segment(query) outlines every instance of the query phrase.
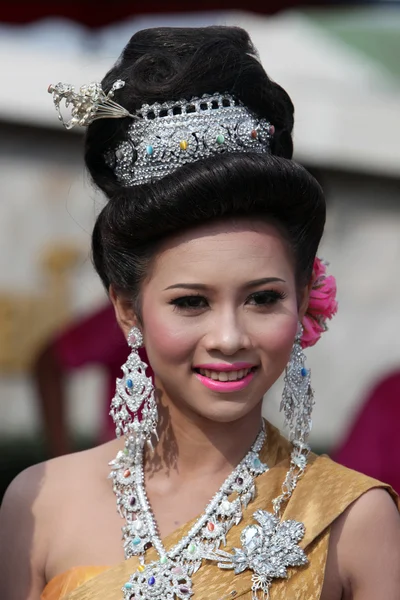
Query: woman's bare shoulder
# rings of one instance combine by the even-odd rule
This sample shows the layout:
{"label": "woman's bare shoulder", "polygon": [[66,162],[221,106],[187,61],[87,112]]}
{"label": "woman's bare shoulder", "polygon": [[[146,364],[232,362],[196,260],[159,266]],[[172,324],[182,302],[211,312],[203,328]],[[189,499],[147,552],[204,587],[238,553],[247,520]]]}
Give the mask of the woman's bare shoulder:
{"label": "woman's bare shoulder", "polygon": [[92,449],[52,459],[30,467],[22,472],[12,481],[5,494],[0,510],[0,597],[11,600],[23,598],[34,600],[39,597],[44,584],[44,576],[49,548],[56,523],[65,505],[74,501],[77,496],[83,494],[98,481],[106,480],[108,470],[107,463],[113,456],[115,441]]}
{"label": "woman's bare shoulder", "polygon": [[342,582],[344,593],[344,600],[371,600],[381,596],[391,600],[399,600],[400,578],[400,515],[395,503],[389,493],[383,488],[373,488],[362,495],[332,524],[330,544],[330,558],[328,564],[334,560],[336,568]]}

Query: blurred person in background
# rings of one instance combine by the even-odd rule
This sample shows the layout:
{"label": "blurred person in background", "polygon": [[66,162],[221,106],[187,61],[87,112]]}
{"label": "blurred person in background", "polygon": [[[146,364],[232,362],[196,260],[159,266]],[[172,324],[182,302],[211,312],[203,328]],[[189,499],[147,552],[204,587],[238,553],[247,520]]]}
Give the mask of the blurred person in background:
{"label": "blurred person in background", "polygon": [[400,490],[400,461],[399,438],[400,408],[400,372],[398,371],[385,376],[377,382],[360,407],[359,411],[346,436],[342,442],[333,453],[332,458],[339,463],[378,479],[388,482],[399,494]]}
{"label": "blurred person in background", "polygon": [[[312,453],[308,445],[313,401],[310,372],[305,366],[304,348],[316,343],[336,309],[335,284],[316,255],[325,224],[325,198],[317,181],[292,158],[293,105],[287,93],[267,76],[246,31],[235,27],[149,29],[136,33],[100,86],[86,87],[76,94],[65,84],[50,87],[57,108],[61,99],[73,101],[72,123],[87,126],[85,162],[93,179],[109,200],[96,222],[92,239],[94,264],[114,304],[119,324],[131,349],[111,406],[118,439],[83,452],[61,457],[26,470],[10,485],[0,513],[0,596],[12,600],[87,600],[108,600],[208,598],[340,600],[399,600],[400,526],[397,496],[390,487]],[[290,440],[262,418],[262,398],[285,370],[282,402]],[[145,344],[155,381],[146,376],[138,351]],[[124,519],[122,544],[120,539],[121,515]]]}
{"label": "blurred person in background", "polygon": [[[129,348],[115,317],[115,312],[111,303],[107,303],[104,307],[74,322],[48,342],[34,363],[33,374],[45,428],[45,436],[51,456],[58,456],[72,452],[72,443],[66,416],[68,405],[67,391],[66,387],[69,374],[89,366],[99,367],[105,375],[104,393],[99,409],[102,415],[100,432],[97,443],[104,443],[115,438],[115,425],[109,413],[111,400],[115,393],[116,379],[122,376],[121,366],[127,359]],[[140,349],[140,355],[143,361],[147,363],[147,357],[144,349]],[[151,369],[148,367],[147,373],[152,376]]]}

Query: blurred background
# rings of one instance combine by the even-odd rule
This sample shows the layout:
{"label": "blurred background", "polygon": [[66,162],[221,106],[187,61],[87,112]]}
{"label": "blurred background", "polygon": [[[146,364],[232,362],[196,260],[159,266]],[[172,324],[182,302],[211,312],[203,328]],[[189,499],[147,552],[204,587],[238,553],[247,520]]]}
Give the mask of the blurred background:
{"label": "blurred background", "polygon": [[[319,255],[327,260],[338,284],[339,312],[318,345],[307,352],[316,399],[312,444],[316,450],[325,451],[364,471],[375,461],[372,475],[390,480],[379,469],[383,454],[400,457],[397,447],[400,400],[400,4],[396,2],[368,2],[353,4],[322,2],[268,1],[261,11],[258,2],[193,1],[189,3],[176,1],[114,2],[94,3],[1,3],[0,14],[0,191],[0,497],[11,478],[28,465],[53,455],[93,445],[107,437],[106,411],[115,375],[126,349],[107,308],[107,299],[90,262],[90,234],[96,215],[104,203],[100,194],[93,190],[83,168],[81,131],[66,132],[58,121],[47,86],[61,80],[77,86],[101,79],[136,30],[159,25],[200,26],[215,24],[240,25],[249,31],[267,73],[287,90],[296,106],[295,158],[306,165],[326,189],[329,219]],[[279,404],[282,382],[278,382],[265,401],[265,415],[280,426]],[[350,462],[358,454],[367,466]]]}

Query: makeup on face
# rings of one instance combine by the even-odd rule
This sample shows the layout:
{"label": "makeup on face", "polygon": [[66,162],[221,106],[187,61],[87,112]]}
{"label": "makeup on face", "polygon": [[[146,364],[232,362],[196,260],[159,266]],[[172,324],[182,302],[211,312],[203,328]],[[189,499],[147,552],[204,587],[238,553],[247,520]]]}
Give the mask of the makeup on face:
{"label": "makeup on face", "polygon": [[195,365],[193,369],[199,382],[212,391],[223,393],[235,392],[243,390],[252,380],[258,367],[250,363],[242,362],[231,363],[233,364],[215,363],[211,363]]}
{"label": "makeup on face", "polygon": [[161,248],[152,269],[152,275],[144,286],[142,308],[146,349],[160,388],[166,402],[176,399],[197,413],[211,420],[228,420],[251,411],[282,372],[288,360],[297,328],[297,301],[293,262],[285,241],[272,225],[243,222],[239,224],[211,224],[172,238]]}

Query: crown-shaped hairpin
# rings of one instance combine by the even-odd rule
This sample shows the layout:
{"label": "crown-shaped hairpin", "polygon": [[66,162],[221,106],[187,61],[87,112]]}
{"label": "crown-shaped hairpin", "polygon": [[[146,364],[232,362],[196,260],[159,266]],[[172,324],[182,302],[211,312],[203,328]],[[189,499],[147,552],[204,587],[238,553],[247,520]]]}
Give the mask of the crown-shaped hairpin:
{"label": "crown-shaped hairpin", "polygon": [[[134,118],[134,115],[113,100],[113,97],[116,90],[124,87],[125,82],[121,80],[117,80],[112,86],[107,95],[103,90],[100,83],[93,83],[81,86],[78,93],[71,84],[59,83],[55,85],[51,84],[47,91],[52,94],[54,103],[58,113],[58,117],[66,129],[71,129],[77,125],[85,127],[92,123],[95,120],[105,118],[123,118],[129,116]],[[70,120],[65,120],[61,112],[60,104],[64,99],[66,108],[72,106]]]}
{"label": "crown-shaped hairpin", "polygon": [[135,114],[136,118],[128,127],[126,138],[105,153],[105,162],[113,171],[117,179],[123,186],[128,187],[149,183],[172,173],[181,166],[224,153],[270,153],[271,141],[276,129],[267,119],[259,117],[234,97],[229,94],[214,93],[188,99],[143,105]]}

